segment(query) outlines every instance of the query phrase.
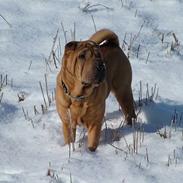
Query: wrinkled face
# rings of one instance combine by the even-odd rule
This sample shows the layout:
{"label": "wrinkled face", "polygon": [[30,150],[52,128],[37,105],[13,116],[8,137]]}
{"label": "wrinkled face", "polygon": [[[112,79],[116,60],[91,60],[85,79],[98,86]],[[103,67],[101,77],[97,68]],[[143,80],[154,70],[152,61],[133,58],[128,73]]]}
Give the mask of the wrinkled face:
{"label": "wrinkled face", "polygon": [[85,96],[90,95],[95,87],[96,87],[104,80],[105,76],[105,66],[98,46],[94,43],[88,41],[78,42],[73,41],[73,42],[68,43],[65,47],[65,51],[62,62],[62,70],[64,83],[66,84],[68,89],[72,95],[76,97],[81,96]]}

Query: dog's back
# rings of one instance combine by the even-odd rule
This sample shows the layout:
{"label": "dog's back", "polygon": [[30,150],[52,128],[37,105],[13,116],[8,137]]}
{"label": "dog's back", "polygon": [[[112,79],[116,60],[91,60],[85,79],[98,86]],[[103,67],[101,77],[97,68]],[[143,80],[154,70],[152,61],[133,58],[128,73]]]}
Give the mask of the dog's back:
{"label": "dog's back", "polygon": [[119,103],[122,108],[125,115],[126,119],[130,125],[132,122],[132,118],[136,117],[134,110],[133,101],[133,97],[131,89],[132,73],[130,62],[120,47],[119,44],[118,36],[113,32],[107,29],[102,29],[91,36],[89,40],[96,42],[100,47],[101,53],[102,51],[103,58],[107,68],[107,82],[110,90],[112,90],[116,97]]}

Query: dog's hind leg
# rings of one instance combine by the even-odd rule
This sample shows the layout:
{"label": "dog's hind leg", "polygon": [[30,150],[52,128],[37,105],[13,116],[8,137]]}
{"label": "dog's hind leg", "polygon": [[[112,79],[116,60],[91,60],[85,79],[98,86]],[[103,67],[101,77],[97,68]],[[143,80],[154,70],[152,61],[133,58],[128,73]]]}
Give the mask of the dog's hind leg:
{"label": "dog's hind leg", "polygon": [[115,95],[117,100],[120,105],[125,116],[125,119],[129,125],[132,125],[132,118],[136,118],[136,116],[134,108],[134,104],[132,92],[131,88],[130,86],[123,89],[118,88],[117,90],[113,91]]}

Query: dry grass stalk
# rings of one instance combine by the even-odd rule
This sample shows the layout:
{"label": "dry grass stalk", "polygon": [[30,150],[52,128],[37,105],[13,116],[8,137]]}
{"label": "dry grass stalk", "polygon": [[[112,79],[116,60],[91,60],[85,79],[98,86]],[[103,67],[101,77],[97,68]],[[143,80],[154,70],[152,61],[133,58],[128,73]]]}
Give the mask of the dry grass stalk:
{"label": "dry grass stalk", "polygon": [[173,36],[176,44],[179,45],[179,42],[175,34],[176,33],[172,33]]}
{"label": "dry grass stalk", "polygon": [[57,58],[55,53],[53,49],[52,51],[52,55],[54,63],[56,70],[58,68],[57,65],[56,60]]}
{"label": "dry grass stalk", "polygon": [[76,39],[76,23],[74,22],[73,32],[72,29],[70,30],[71,34],[71,38],[74,42]]}
{"label": "dry grass stalk", "polygon": [[122,46],[122,50],[126,51],[125,50],[125,45],[127,45],[126,41],[126,37],[127,33],[125,33]]}
{"label": "dry grass stalk", "polygon": [[32,119],[30,119],[31,123],[33,128],[35,128],[34,123]]}
{"label": "dry grass stalk", "polygon": [[0,96],[0,103],[2,103],[3,95],[5,93],[2,92]]}
{"label": "dry grass stalk", "polygon": [[46,92],[48,103],[49,107],[51,104],[51,99],[49,95],[48,89],[48,85],[47,76],[45,73],[44,77],[45,75],[45,82]]}
{"label": "dry grass stalk", "polygon": [[139,43],[137,50],[137,59],[139,56],[140,46],[141,46]]}
{"label": "dry grass stalk", "polygon": [[137,31],[137,35],[136,33],[133,37],[131,33],[130,37],[130,41],[129,48],[128,48],[130,51],[134,43],[140,35],[141,32],[144,26],[144,22],[145,23],[144,21],[140,28],[138,32]]}
{"label": "dry grass stalk", "polygon": [[123,0],[119,0],[121,1],[121,9],[124,5]]}
{"label": "dry grass stalk", "polygon": [[36,105],[34,105],[34,113],[35,115],[39,114],[39,112],[36,107]]}
{"label": "dry grass stalk", "polygon": [[31,59],[28,69],[29,72],[30,70],[32,65],[32,61]]}
{"label": "dry grass stalk", "polygon": [[0,14],[0,17],[7,23],[10,28],[12,28],[12,26],[2,14]]}
{"label": "dry grass stalk", "polygon": [[146,65],[149,59],[150,53],[149,51],[146,59]]}
{"label": "dry grass stalk", "polygon": [[135,15],[136,18],[137,14],[138,10],[136,8]]}
{"label": "dry grass stalk", "polygon": [[27,116],[26,112],[25,111],[24,107],[22,107],[22,110],[26,121],[28,119]]}
{"label": "dry grass stalk", "polygon": [[89,2],[85,5],[86,6],[81,8],[81,10],[86,13],[87,13],[93,10],[91,9],[94,7],[102,7],[107,9],[108,10],[112,10],[114,9],[100,3],[91,5]]}
{"label": "dry grass stalk", "polygon": [[79,136],[79,142],[78,147],[81,148],[84,142],[85,136],[85,132],[86,134],[84,127]]}
{"label": "dry grass stalk", "polygon": [[147,105],[150,97],[149,94],[149,86],[147,82],[146,87],[146,103]]}
{"label": "dry grass stalk", "polygon": [[161,41],[163,45],[164,42],[164,36],[165,38],[164,33],[162,33]]}
{"label": "dry grass stalk", "polygon": [[53,39],[53,42],[50,54],[48,58],[48,61],[51,62],[51,58],[53,50],[54,50],[57,39],[59,31],[59,30],[58,28],[55,36]]}
{"label": "dry grass stalk", "polygon": [[123,138],[125,142],[126,146],[128,148],[129,154],[130,152],[130,146],[127,141],[124,135],[122,135]]}
{"label": "dry grass stalk", "polygon": [[71,144],[72,146],[72,150],[75,151],[74,139],[75,141],[74,136],[76,134],[73,134],[72,121],[71,112],[69,108],[67,112],[68,112],[69,122],[69,124],[70,128],[69,126],[70,132],[70,140],[71,142],[69,144],[69,160],[71,156]]}
{"label": "dry grass stalk", "polygon": [[123,149],[116,146],[110,143],[108,144],[111,146],[117,150],[118,150],[126,154],[128,154],[128,152],[124,150]]}
{"label": "dry grass stalk", "polygon": [[65,42],[66,45],[67,43],[67,34],[66,36],[67,31],[65,31],[64,25],[62,21],[61,24],[61,25],[64,36]]}
{"label": "dry grass stalk", "polygon": [[95,32],[97,31],[96,25],[95,22],[93,15],[91,15],[92,20]]}
{"label": "dry grass stalk", "polygon": [[58,43],[59,49],[59,59],[62,54],[62,53],[61,49],[62,51],[61,46],[61,41],[59,36],[58,42],[59,40],[59,45]]}
{"label": "dry grass stalk", "polygon": [[70,179],[70,183],[74,182],[72,180],[72,176],[71,171],[69,175],[71,175],[69,177]]}
{"label": "dry grass stalk", "polygon": [[149,165],[149,158],[148,149],[146,147],[146,160]]}
{"label": "dry grass stalk", "polygon": [[3,74],[1,74],[0,77],[0,90],[1,92],[2,88],[8,85],[8,77],[7,73],[4,77]]}
{"label": "dry grass stalk", "polygon": [[138,106],[142,106],[142,81],[140,81],[140,83],[138,84],[140,84],[139,97],[139,101]]}
{"label": "dry grass stalk", "polygon": [[8,75],[6,73],[5,78],[5,84],[7,87],[8,83]]}
{"label": "dry grass stalk", "polygon": [[51,68],[46,58],[43,60],[45,60],[46,68],[46,74],[48,69],[49,67],[49,71],[52,72]]}
{"label": "dry grass stalk", "polygon": [[0,91],[1,91],[3,84],[3,75],[1,73],[0,78]]}
{"label": "dry grass stalk", "polygon": [[55,99],[55,96],[53,90],[52,92],[52,101],[56,100]]}
{"label": "dry grass stalk", "polygon": [[46,111],[48,107],[46,101],[44,94],[42,85],[40,81],[39,82],[39,83],[42,95],[45,106]]}
{"label": "dry grass stalk", "polygon": [[43,104],[41,104],[42,115],[43,114],[47,113],[46,112],[46,110]]}

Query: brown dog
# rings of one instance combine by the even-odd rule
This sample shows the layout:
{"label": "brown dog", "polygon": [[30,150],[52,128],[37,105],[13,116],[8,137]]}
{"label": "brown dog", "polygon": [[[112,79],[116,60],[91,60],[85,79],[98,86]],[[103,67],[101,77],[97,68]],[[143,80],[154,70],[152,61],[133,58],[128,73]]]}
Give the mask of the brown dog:
{"label": "brown dog", "polygon": [[130,124],[132,123],[132,118],[136,117],[134,110],[132,91],[131,89],[132,73],[130,64],[127,58],[119,46],[119,43],[117,35],[111,31],[106,29],[102,29],[94,34],[89,40],[79,42],[73,41],[66,44],[61,69],[57,77],[56,98],[56,104],[59,115],[63,123],[63,130],[65,143],[69,143],[75,140],[76,126],[82,124],[87,128],[88,134],[88,149],[94,152],[99,143],[100,135],[105,109],[105,101],[111,91],[114,93],[124,113],[126,121]]}

